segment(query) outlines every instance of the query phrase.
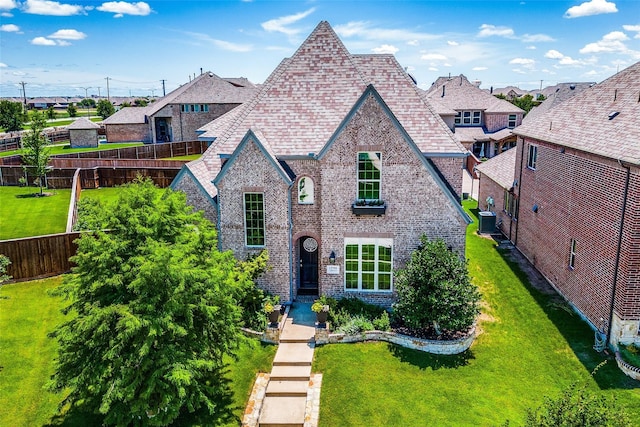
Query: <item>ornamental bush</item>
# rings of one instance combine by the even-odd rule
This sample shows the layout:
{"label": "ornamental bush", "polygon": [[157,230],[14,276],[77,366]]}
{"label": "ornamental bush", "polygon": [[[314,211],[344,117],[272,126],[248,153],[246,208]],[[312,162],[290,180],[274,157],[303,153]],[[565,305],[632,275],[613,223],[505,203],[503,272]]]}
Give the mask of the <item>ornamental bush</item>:
{"label": "ornamental bush", "polygon": [[394,313],[408,328],[419,329],[433,327],[439,335],[443,329],[453,332],[465,331],[471,327],[479,313],[480,294],[476,286],[471,283],[466,262],[460,258],[458,254],[449,249],[441,239],[431,241],[423,234],[420,247],[413,253],[406,267],[396,272],[395,285],[397,293],[397,301],[394,305]]}

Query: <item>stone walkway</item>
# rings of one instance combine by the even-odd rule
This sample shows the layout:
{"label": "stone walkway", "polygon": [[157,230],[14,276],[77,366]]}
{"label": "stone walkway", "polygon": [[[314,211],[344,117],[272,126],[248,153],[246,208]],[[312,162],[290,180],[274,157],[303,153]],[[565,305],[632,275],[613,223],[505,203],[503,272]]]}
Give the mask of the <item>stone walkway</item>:
{"label": "stone walkway", "polygon": [[243,421],[243,426],[279,427],[286,426],[315,427],[318,422],[320,389],[322,377],[318,374],[312,376],[311,372],[315,343],[315,315],[310,308],[311,304],[295,302],[291,308],[281,331],[279,347],[274,358],[271,374],[260,374],[256,381]]}

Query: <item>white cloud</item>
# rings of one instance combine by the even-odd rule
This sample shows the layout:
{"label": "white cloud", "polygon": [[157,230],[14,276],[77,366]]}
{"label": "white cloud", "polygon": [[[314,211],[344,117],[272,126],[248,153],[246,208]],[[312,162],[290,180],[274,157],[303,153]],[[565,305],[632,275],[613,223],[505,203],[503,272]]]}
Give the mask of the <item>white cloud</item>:
{"label": "white cloud", "polygon": [[479,66],[478,67],[474,67],[473,66],[472,71],[484,71],[488,69],[488,67]]}
{"label": "white cloud", "polygon": [[408,42],[407,40],[407,45],[412,46],[417,46],[415,47],[419,46],[419,41],[417,40],[409,40]]}
{"label": "white cloud", "polygon": [[303,19],[311,14],[317,9],[312,8],[302,12],[292,15],[277,18],[263,22],[261,25],[264,30],[268,32],[280,32],[289,36],[298,34],[301,30],[299,29],[288,28],[287,26],[295,23]]}
{"label": "white cloud", "polygon": [[55,46],[56,42],[53,40],[48,39],[44,37],[37,37],[31,40],[31,44],[35,45],[44,46]]}
{"label": "white cloud", "polygon": [[0,12],[0,16],[8,18],[12,18],[14,15],[12,13],[6,12],[2,12],[1,14]]}
{"label": "white cloud", "polygon": [[57,45],[60,46],[70,46],[71,44],[71,43],[65,40],[56,40]]}
{"label": "white cloud", "polygon": [[548,42],[552,42],[556,40],[555,39],[545,34],[524,34],[521,38],[523,42],[528,43]]}
{"label": "white cloud", "polygon": [[426,33],[421,33],[403,29],[389,29],[372,27],[369,22],[361,21],[352,21],[343,25],[338,25],[334,27],[335,32],[342,38],[359,37],[368,40],[381,40],[385,42],[409,42],[417,46],[419,41],[440,39],[443,36]]}
{"label": "white cloud", "polygon": [[514,38],[514,33],[513,29],[506,27],[498,27],[493,25],[485,24],[480,25],[480,32],[476,35],[479,37],[485,37],[496,36],[510,38]]}
{"label": "white cloud", "polygon": [[86,34],[78,31],[74,29],[60,29],[54,33],[48,36],[48,37],[52,39],[75,40],[81,40],[86,38]]}
{"label": "white cloud", "polygon": [[148,16],[152,11],[149,5],[145,2],[138,2],[132,3],[121,1],[114,1],[112,2],[106,2],[96,8],[98,10],[104,12],[115,13],[114,18],[120,18],[125,15],[142,16]]}
{"label": "white cloud", "polygon": [[1,26],[0,27],[0,31],[5,32],[18,32],[21,30],[20,29],[17,25],[13,24],[5,24]]}
{"label": "white cloud", "polygon": [[583,54],[591,53],[614,52],[626,52],[627,48],[623,42],[629,39],[625,34],[619,31],[614,31],[607,34],[600,40],[598,42],[590,43],[584,46],[579,52]]}
{"label": "white cloud", "polygon": [[399,49],[392,45],[384,44],[380,46],[372,49],[373,52],[379,54],[393,54],[397,53]]}
{"label": "white cloud", "polygon": [[454,41],[447,41],[447,44],[450,46],[458,46],[459,44],[458,42]]}
{"label": "white cloud", "polygon": [[591,0],[581,4],[577,6],[573,6],[566,11],[564,17],[567,18],[573,18],[618,12],[615,3],[609,2],[605,0]]}
{"label": "white cloud", "polygon": [[445,61],[448,59],[445,55],[434,53],[430,54],[423,54],[421,57],[422,60],[437,61]]}
{"label": "white cloud", "polygon": [[630,32],[636,32],[634,38],[639,39],[640,39],[640,25],[623,25],[623,29]]}
{"label": "white cloud", "polygon": [[528,46],[524,49],[531,50],[536,50],[537,48],[536,46],[532,45]]}
{"label": "white cloud", "polygon": [[515,64],[520,65],[524,67],[529,68],[533,67],[535,64],[535,60],[528,58],[515,58],[510,61],[509,60],[509,64]]}
{"label": "white cloud", "polygon": [[518,74],[527,74],[527,72],[520,69],[512,69],[512,71]]}
{"label": "white cloud", "polygon": [[560,52],[556,50],[550,50],[545,53],[544,57],[552,59],[560,59],[564,57],[564,55]]}
{"label": "white cloud", "polygon": [[439,71],[439,69],[435,67],[430,67],[429,66],[428,71],[437,72]]}
{"label": "white cloud", "polygon": [[191,37],[215,46],[220,49],[235,52],[248,52],[253,49],[253,45],[248,45],[238,44],[217,39],[212,38],[206,34],[191,32],[184,32],[184,34],[191,36]]}
{"label": "white cloud", "polygon": [[56,1],[36,0],[27,0],[23,6],[23,10],[25,13],[41,15],[56,16],[70,16],[85,13],[85,8],[80,5],[62,4]]}
{"label": "white cloud", "polygon": [[8,67],[5,63],[1,63],[0,61],[0,68],[6,68]]}
{"label": "white cloud", "polygon": [[10,10],[18,7],[17,2],[14,0],[0,0],[0,10]]}

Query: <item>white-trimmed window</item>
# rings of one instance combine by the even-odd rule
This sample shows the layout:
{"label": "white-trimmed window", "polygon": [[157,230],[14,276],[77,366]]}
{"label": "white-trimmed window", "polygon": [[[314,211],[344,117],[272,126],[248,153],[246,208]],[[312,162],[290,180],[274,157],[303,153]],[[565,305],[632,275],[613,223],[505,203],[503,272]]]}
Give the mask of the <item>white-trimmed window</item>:
{"label": "white-trimmed window", "polygon": [[392,290],[393,244],[393,240],[389,238],[345,238],[345,290],[349,290],[390,292]]}
{"label": "white-trimmed window", "polygon": [[462,111],[457,111],[454,121],[456,125],[467,126],[482,125],[482,112],[478,110],[466,110]]}
{"label": "white-trimmed window", "polygon": [[510,114],[508,117],[508,128],[511,129],[515,128],[517,123],[517,115],[513,114]]}
{"label": "white-trimmed window", "polygon": [[298,182],[298,204],[314,204],[314,182],[312,178],[308,177],[301,177]]}
{"label": "white-trimmed window", "polygon": [[358,200],[381,200],[381,152],[359,152],[358,155],[357,173],[358,189]]}
{"label": "white-trimmed window", "polygon": [[535,170],[536,168],[537,160],[537,156],[538,146],[530,144],[528,150],[528,154],[527,167],[530,169]]}
{"label": "white-trimmed window", "polygon": [[576,240],[572,238],[570,245],[569,267],[569,268],[573,269],[575,268],[576,250]]}
{"label": "white-trimmed window", "polygon": [[265,245],[265,226],[264,203],[264,197],[263,193],[244,193],[244,214],[245,242],[246,246],[261,247]]}
{"label": "white-trimmed window", "polygon": [[511,217],[515,220],[517,220],[518,204],[518,199],[515,194],[511,193],[506,189],[504,192],[504,203],[503,210]]}

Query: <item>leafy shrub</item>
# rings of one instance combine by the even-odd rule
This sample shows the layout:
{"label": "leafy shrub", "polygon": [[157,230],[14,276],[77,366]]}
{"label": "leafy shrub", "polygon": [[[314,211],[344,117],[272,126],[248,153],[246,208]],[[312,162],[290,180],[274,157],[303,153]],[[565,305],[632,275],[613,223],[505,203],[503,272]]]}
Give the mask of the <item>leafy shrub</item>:
{"label": "leafy shrub", "polygon": [[344,324],[337,329],[337,332],[351,335],[366,331],[369,331],[374,329],[372,322],[362,315],[358,315],[354,316],[350,316],[349,320]]}
{"label": "leafy shrub", "polygon": [[357,298],[351,297],[338,300],[328,297],[321,297],[320,301],[330,306],[329,316],[329,320],[334,330],[343,333],[358,333],[362,331],[373,330],[382,330],[386,331],[390,329],[390,322],[389,315],[385,309],[374,304],[367,303]]}
{"label": "leafy shrub", "polygon": [[374,329],[381,331],[386,331],[390,330],[390,320],[389,315],[387,311],[383,311],[383,313],[377,318],[373,320],[373,323]]}
{"label": "leafy shrub", "polygon": [[420,247],[412,253],[410,260],[404,269],[398,270],[395,281],[398,298],[394,306],[395,313],[410,328],[420,329],[433,326],[439,335],[442,329],[449,331],[465,331],[472,325],[479,311],[480,294],[476,286],[471,283],[466,263],[454,252],[448,248],[442,239],[431,241],[422,234]]}

